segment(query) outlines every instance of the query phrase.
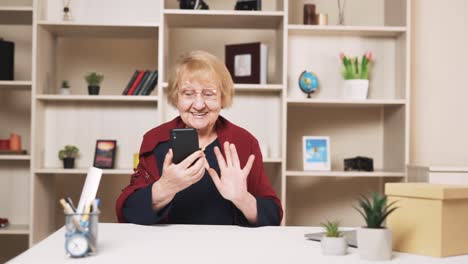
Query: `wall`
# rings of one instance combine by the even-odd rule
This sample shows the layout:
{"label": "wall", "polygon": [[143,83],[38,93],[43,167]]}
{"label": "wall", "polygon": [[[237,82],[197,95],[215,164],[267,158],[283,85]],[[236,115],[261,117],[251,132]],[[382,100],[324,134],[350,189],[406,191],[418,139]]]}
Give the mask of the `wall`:
{"label": "wall", "polygon": [[468,9],[468,0],[451,0],[447,1],[431,0],[413,0],[412,12],[412,73],[410,162],[414,164],[455,166],[468,164],[468,123],[464,117],[468,112],[468,87],[466,83],[466,78],[468,71],[468,32],[465,27],[468,23],[468,17],[465,13]]}

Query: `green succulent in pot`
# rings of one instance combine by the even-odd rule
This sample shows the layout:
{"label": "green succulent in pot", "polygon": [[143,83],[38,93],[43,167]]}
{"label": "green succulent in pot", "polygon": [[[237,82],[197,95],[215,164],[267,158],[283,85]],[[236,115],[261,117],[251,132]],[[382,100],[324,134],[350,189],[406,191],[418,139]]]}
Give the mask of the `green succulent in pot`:
{"label": "green succulent in pot", "polygon": [[387,217],[394,211],[399,207],[394,207],[395,201],[387,205],[387,195],[380,195],[379,193],[373,192],[370,199],[365,196],[361,194],[358,200],[359,208],[355,206],[354,208],[361,214],[365,220],[366,224],[368,228],[377,228],[379,229],[384,228],[384,222]]}
{"label": "green succulent in pot", "polygon": [[63,160],[63,167],[67,169],[74,168],[74,162],[76,157],[78,156],[79,150],[76,146],[72,145],[66,145],[64,148],[59,151],[58,155],[59,159]]}
{"label": "green succulent in pot", "polygon": [[339,230],[340,221],[329,221],[328,219],[326,223],[320,223],[320,224],[325,230],[325,236],[328,237],[341,237],[342,235],[342,234]]}
{"label": "green succulent in pot", "polygon": [[94,72],[89,72],[85,77],[85,79],[88,85],[88,91],[89,95],[99,95],[100,85],[104,78],[104,76],[102,73]]}

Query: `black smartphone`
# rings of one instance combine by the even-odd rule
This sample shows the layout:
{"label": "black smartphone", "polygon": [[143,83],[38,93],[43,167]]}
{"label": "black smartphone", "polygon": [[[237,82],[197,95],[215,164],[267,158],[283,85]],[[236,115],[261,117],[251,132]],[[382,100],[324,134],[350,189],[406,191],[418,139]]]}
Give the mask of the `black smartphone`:
{"label": "black smartphone", "polygon": [[179,128],[170,130],[170,146],[173,152],[173,163],[177,164],[184,160],[187,157],[198,150],[199,148],[198,135],[196,129],[192,128]]}

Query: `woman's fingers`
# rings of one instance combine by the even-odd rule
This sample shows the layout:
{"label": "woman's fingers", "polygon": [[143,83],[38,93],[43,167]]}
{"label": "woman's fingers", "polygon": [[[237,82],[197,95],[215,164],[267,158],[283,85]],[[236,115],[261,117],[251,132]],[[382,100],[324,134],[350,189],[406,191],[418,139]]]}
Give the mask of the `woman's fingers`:
{"label": "woman's fingers", "polygon": [[189,168],[191,164],[192,164],[199,158],[204,156],[204,155],[203,151],[200,150],[193,153],[182,161],[180,164],[183,168]]}
{"label": "woman's fingers", "polygon": [[202,168],[204,168],[205,160],[205,159],[206,158],[202,157],[198,159],[190,168],[186,169],[187,174],[190,176],[194,175],[195,174]]}
{"label": "woman's fingers", "polygon": [[166,155],[163,163],[163,169],[168,167],[168,166],[172,164],[172,160],[173,156],[172,149],[169,149],[169,150]]}
{"label": "woman's fingers", "polygon": [[230,148],[232,161],[232,165],[235,167],[240,168],[240,164],[238,154],[236,148],[234,144],[230,144]]}
{"label": "woman's fingers", "polygon": [[205,172],[205,167],[206,166],[202,165],[199,170],[195,172],[195,174],[191,177],[190,182],[191,180],[191,184],[193,184],[197,182],[204,176]]}
{"label": "woman's fingers", "polygon": [[220,150],[217,146],[215,147],[214,148],[214,152],[218,162],[218,164],[220,168],[221,170],[221,168],[225,168],[226,167],[226,163],[223,156],[222,155]]}
{"label": "woman's fingers", "polygon": [[226,158],[226,163],[228,167],[231,167],[233,163],[232,162],[232,158],[231,154],[230,145],[228,141],[227,141],[225,142],[224,143],[224,150]]}
{"label": "woman's fingers", "polygon": [[249,158],[244,168],[243,169],[243,175],[247,176],[247,174],[248,176],[253,165],[254,159],[255,161],[255,157],[252,153],[249,157]]}

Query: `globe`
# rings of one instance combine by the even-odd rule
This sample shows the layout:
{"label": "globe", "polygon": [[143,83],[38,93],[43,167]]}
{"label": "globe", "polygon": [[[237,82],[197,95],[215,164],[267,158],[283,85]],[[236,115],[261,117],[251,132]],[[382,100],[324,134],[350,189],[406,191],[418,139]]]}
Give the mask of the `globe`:
{"label": "globe", "polygon": [[299,79],[299,86],[302,91],[308,95],[307,98],[311,98],[311,93],[313,93],[317,90],[319,85],[317,76],[314,73],[306,71],[303,71],[300,76]]}

